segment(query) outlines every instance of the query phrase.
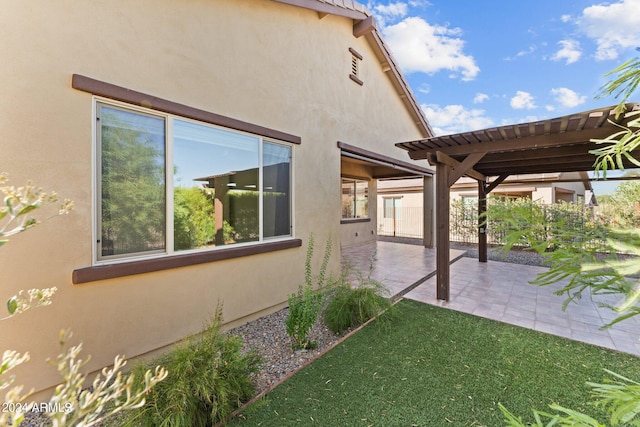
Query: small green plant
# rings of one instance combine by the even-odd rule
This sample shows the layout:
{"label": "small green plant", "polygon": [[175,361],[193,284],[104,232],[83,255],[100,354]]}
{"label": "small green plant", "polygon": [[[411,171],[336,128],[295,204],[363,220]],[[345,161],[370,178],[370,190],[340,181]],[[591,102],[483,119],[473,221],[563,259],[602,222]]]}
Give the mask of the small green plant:
{"label": "small green plant", "polygon": [[[626,425],[639,426],[640,422],[638,418],[640,411],[640,383],[606,369],[604,370],[614,379],[606,378],[604,383],[597,383],[587,382],[594,400],[593,405],[606,408],[609,415],[609,422],[611,426]],[[549,408],[557,413],[552,413],[535,410],[533,412],[536,422],[535,426],[539,427],[556,425],[563,426],[583,426],[606,427],[607,425],[583,413],[566,408],[553,403]],[[525,427],[531,424],[523,424],[522,419],[509,412],[503,405],[499,405],[508,427]],[[545,418],[549,420],[547,424],[542,423]]]}
{"label": "small green plant", "polygon": [[312,233],[309,238],[305,263],[305,285],[300,285],[297,292],[288,296],[289,312],[288,316],[285,322],[286,326],[286,331],[293,341],[292,348],[296,350],[315,348],[317,343],[309,340],[308,336],[311,329],[316,322],[323,307],[325,302],[325,293],[326,272],[331,253],[332,245],[332,239],[329,237],[326,244],[322,262],[319,273],[314,279],[311,266],[314,250],[314,237]]}
{"label": "small green plant", "polygon": [[326,308],[324,314],[324,322],[331,331],[337,334],[341,334],[350,328],[358,326],[392,306],[389,299],[385,298],[382,294],[385,290],[382,284],[374,280],[369,279],[358,286],[354,288],[348,282],[343,282],[337,287]]}
{"label": "small green plant", "polygon": [[505,426],[510,427],[540,427],[563,426],[598,427],[606,427],[606,425],[600,423],[595,419],[585,414],[554,404],[549,405],[550,409],[559,413],[554,414],[546,412],[534,410],[533,412],[535,423],[524,423],[521,417],[518,417],[508,411],[502,404],[498,404],[499,408],[502,412],[505,418]]}
{"label": "small green plant", "polygon": [[[236,408],[253,396],[254,388],[251,376],[258,371],[261,358],[256,352],[242,352],[242,338],[221,333],[222,310],[219,306],[213,319],[201,335],[191,338],[154,362],[167,367],[169,375],[148,394],[146,404],[138,410],[127,413],[127,418],[124,423],[131,426],[163,426],[168,427],[195,426],[210,426],[226,420]],[[144,372],[149,368],[145,365],[139,365],[134,369],[133,373]]]}
{"label": "small green plant", "polygon": [[[325,325],[334,333],[340,334],[352,327],[358,326],[384,311],[389,310],[392,306],[390,299],[384,297],[388,292],[382,283],[371,278],[373,272],[376,256],[375,252],[369,261],[369,268],[366,275],[361,271],[353,272],[353,267],[347,262],[343,263],[342,273],[331,288],[331,295],[323,316]],[[351,277],[358,283],[354,288],[350,282]]]}

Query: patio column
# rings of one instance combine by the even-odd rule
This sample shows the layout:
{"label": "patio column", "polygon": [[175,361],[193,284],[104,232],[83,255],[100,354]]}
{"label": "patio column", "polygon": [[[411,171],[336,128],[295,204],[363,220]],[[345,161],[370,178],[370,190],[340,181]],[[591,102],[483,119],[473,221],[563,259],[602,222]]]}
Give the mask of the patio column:
{"label": "patio column", "polygon": [[486,226],[482,223],[487,219],[483,217],[486,213],[487,207],[487,197],[486,184],[484,181],[478,180],[478,258],[479,262],[487,262],[487,239]]}
{"label": "patio column", "polygon": [[437,294],[437,300],[449,301],[450,279],[449,265],[450,261],[450,250],[449,233],[450,225],[449,220],[450,211],[449,176],[449,167],[443,163],[436,163],[436,211],[437,230],[436,233],[436,241]]}

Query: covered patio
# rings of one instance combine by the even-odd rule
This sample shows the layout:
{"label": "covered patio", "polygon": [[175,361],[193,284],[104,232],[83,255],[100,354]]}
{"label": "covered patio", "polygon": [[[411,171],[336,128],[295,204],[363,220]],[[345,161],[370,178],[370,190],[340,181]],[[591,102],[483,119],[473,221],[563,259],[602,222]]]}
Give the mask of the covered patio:
{"label": "covered patio", "polygon": [[549,286],[541,287],[529,284],[545,267],[532,266],[494,261],[480,263],[475,259],[464,256],[464,251],[452,250],[448,254],[451,260],[450,273],[450,303],[437,298],[436,285],[436,249],[410,244],[379,241],[342,248],[342,259],[354,270],[381,282],[392,296],[407,298],[563,337],[640,356],[640,342],[637,338],[640,322],[637,316],[617,324],[613,329],[599,330],[602,326],[613,319],[614,314],[611,310],[598,307],[598,302],[604,300],[603,295],[591,298],[586,294],[577,304],[570,304],[564,312],[561,308],[565,298],[553,293],[563,286],[562,282]]}

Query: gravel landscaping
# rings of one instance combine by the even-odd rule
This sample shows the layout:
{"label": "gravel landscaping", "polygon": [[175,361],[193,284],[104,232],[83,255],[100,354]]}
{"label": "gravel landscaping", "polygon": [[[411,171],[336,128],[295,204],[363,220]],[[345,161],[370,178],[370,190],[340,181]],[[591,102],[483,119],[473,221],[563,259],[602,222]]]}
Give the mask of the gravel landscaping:
{"label": "gravel landscaping", "polygon": [[[501,249],[501,247],[488,247],[487,252],[487,257],[489,260],[519,264],[523,265],[542,266],[548,266],[544,264],[544,257],[532,250],[514,249],[505,254]],[[466,250],[465,257],[478,258],[478,252],[477,245],[473,244],[466,244],[451,242],[450,247],[451,249]]]}
{"label": "gravel landscaping", "polygon": [[256,388],[256,394],[262,393],[272,387],[283,379],[323,353],[326,349],[337,343],[341,338],[349,333],[349,330],[342,335],[333,334],[320,320],[312,329],[308,339],[318,342],[316,349],[298,351],[294,352],[291,347],[292,342],[285,329],[285,321],[288,315],[288,307],[253,321],[228,332],[243,338],[245,348],[257,350],[263,358],[262,368],[255,378]]}

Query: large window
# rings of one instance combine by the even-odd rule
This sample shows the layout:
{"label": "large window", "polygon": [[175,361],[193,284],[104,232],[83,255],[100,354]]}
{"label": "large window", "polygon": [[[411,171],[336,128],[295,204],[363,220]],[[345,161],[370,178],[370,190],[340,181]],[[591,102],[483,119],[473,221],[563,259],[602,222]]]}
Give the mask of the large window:
{"label": "large window", "polygon": [[368,218],[368,181],[354,179],[342,178],[342,218],[346,219],[353,218]]}
{"label": "large window", "polygon": [[167,254],[188,250],[207,249],[248,242],[255,242],[291,235],[291,166],[292,150],[290,146],[256,136],[168,115],[158,115],[138,109],[97,103],[98,193],[97,226],[98,261],[140,255]]}

